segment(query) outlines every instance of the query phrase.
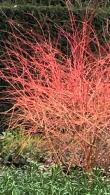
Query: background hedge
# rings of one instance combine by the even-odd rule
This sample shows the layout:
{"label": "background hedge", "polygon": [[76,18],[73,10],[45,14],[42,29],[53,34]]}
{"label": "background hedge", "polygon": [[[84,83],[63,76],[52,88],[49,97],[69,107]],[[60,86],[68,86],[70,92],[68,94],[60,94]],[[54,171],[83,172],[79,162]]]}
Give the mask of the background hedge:
{"label": "background hedge", "polygon": [[[22,4],[28,4],[26,3],[32,4],[36,4],[40,6],[41,5],[48,5],[46,6],[51,5],[57,5],[59,4],[63,6],[64,4],[65,6],[65,0],[0,0],[1,3],[7,3]],[[96,3],[101,6],[108,6],[110,2],[109,0],[71,0],[72,3],[74,3],[74,5],[81,5],[81,6],[85,5],[89,3],[90,4],[96,4]]]}

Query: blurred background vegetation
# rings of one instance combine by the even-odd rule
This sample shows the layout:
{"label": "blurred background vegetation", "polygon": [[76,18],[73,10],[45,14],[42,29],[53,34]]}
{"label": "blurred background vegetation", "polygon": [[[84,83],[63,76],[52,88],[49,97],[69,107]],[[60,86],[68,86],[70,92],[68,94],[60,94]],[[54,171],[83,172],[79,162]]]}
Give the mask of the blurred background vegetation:
{"label": "blurred background vegetation", "polygon": [[[25,4],[36,5],[40,6],[44,5],[46,6],[55,5],[53,6],[58,5],[65,6],[65,0],[0,0],[0,3],[5,4],[23,4],[21,5]],[[95,5],[97,4],[102,7],[106,7],[109,6],[110,2],[110,0],[71,0],[71,4],[72,3],[76,6],[84,6],[90,4],[88,5],[92,5],[96,4]]]}

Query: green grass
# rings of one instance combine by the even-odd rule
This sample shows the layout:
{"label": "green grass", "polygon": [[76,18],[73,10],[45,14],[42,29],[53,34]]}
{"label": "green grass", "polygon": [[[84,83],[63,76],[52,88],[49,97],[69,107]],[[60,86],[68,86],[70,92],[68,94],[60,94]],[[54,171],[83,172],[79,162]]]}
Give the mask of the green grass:
{"label": "green grass", "polygon": [[110,194],[110,182],[108,181],[104,178],[99,170],[95,170],[94,174],[89,175],[77,170],[71,171],[71,175],[65,175],[60,168],[56,167],[55,166],[50,168],[45,171],[40,171],[43,167],[43,165],[33,165],[24,169],[17,169],[13,167],[1,167],[0,172],[0,194],[9,195],[24,195],[22,194],[31,195],[82,195],[105,195]]}

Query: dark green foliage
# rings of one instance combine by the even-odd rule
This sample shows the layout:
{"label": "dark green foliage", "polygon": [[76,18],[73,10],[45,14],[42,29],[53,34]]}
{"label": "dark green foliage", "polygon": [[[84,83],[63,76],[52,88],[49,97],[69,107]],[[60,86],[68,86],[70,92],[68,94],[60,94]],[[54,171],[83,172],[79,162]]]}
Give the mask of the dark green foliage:
{"label": "dark green foliage", "polygon": [[[8,34],[11,30],[10,23],[11,20],[15,21],[19,24],[20,23],[22,23],[24,27],[33,28],[39,33],[43,35],[43,33],[47,39],[50,36],[53,42],[56,42],[57,38],[58,38],[59,28],[60,27],[67,31],[71,31],[71,27],[69,15],[68,10],[66,7],[58,6],[49,6],[51,7],[45,6],[39,6],[39,7],[27,5],[23,6],[20,5],[15,8],[14,7],[8,8],[10,7],[2,7],[0,17],[0,56],[3,52],[4,47],[3,44],[3,40],[8,39]],[[98,34],[103,41],[104,37],[102,37],[102,32],[106,25],[106,19],[110,17],[110,11],[101,13],[101,12],[102,11],[98,10],[96,15],[93,20],[93,24]],[[76,15],[79,24],[86,12],[86,9],[77,9],[73,8],[74,15]],[[63,50],[67,52],[66,47],[67,49],[67,43],[66,41],[63,37],[58,43],[58,47]],[[0,61],[0,66],[2,66],[2,64]]]}
{"label": "dark green foliage", "polygon": [[[38,33],[42,34],[42,30],[46,38],[49,36],[51,36],[52,41],[56,42],[58,35],[59,31],[59,27],[62,27],[64,30],[69,31],[71,30],[71,26],[70,21],[68,10],[66,7],[58,6],[49,6],[51,7],[45,6],[39,6],[39,7],[27,5],[23,6],[20,5],[15,8],[16,7],[2,7],[0,17],[0,56],[3,52],[4,47],[3,44],[3,40],[8,39],[8,33],[11,29],[10,24],[10,20],[15,20],[18,24],[21,23],[26,27],[30,28],[34,28],[36,29]],[[94,25],[97,32],[101,38],[102,39],[103,39],[102,34],[103,29],[106,25],[106,19],[110,17],[110,11],[101,13],[100,9],[99,11],[98,9],[96,16],[94,17],[93,24]],[[74,15],[76,15],[78,22],[81,21],[86,12],[86,9],[77,9],[73,8]],[[66,40],[63,38],[59,43],[58,47],[64,51],[66,50],[67,46]],[[2,64],[0,61],[0,66],[1,68]]]}
{"label": "dark green foliage", "polygon": [[[7,22],[11,19],[15,20],[19,23],[20,22],[24,23],[28,27],[36,27],[36,26],[40,28],[40,26],[37,26],[38,25],[37,21],[39,21],[43,29],[44,28],[45,30],[45,25],[49,27],[53,26],[55,27],[59,25],[59,26],[64,27],[67,31],[69,27],[70,28],[71,28],[70,23],[69,15],[68,11],[66,7],[58,6],[60,5],[54,6],[49,6],[51,7],[45,6],[39,6],[39,7],[27,5],[23,6],[20,5],[15,8],[16,7],[2,7],[0,11],[0,40],[4,38],[5,34],[7,36],[6,30],[7,31],[9,31],[10,27],[9,23]],[[110,18],[110,14],[109,9],[102,12],[102,10],[97,10],[97,13],[94,19],[95,23],[95,25],[99,31],[101,30],[107,18]],[[86,13],[86,8],[82,9],[77,9],[73,8],[73,11],[79,21],[82,20],[82,16]],[[50,30],[50,33],[53,33],[53,28],[51,32]],[[35,19],[31,16],[33,15],[36,19]]]}

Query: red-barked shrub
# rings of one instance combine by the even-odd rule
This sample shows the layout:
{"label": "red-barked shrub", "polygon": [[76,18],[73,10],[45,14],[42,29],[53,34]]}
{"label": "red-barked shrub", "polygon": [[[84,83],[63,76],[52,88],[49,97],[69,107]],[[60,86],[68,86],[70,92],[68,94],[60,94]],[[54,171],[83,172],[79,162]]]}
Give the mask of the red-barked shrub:
{"label": "red-barked shrub", "polygon": [[66,55],[56,47],[50,40],[46,40],[43,36],[41,37],[37,32],[27,29],[23,29],[22,25],[18,28],[18,24],[14,21],[10,21],[12,32],[9,33],[9,37],[7,41],[4,41],[5,51],[3,56],[1,56],[0,60],[4,67],[0,69],[0,77],[4,80],[10,84],[4,92],[4,97],[6,101],[10,100],[13,104],[12,108],[4,113],[10,116],[8,123],[10,129],[15,129],[21,125],[28,133],[42,134],[46,140],[46,147],[48,151],[50,151],[54,158],[59,163],[66,163],[70,166],[76,164],[88,170],[92,167],[98,164],[109,165],[110,145],[110,44],[102,45],[90,21],[85,17],[78,27],[75,17],[71,16],[72,26],[72,32],[68,33],[61,29],[60,32],[67,40],[71,49],[70,54]]}

